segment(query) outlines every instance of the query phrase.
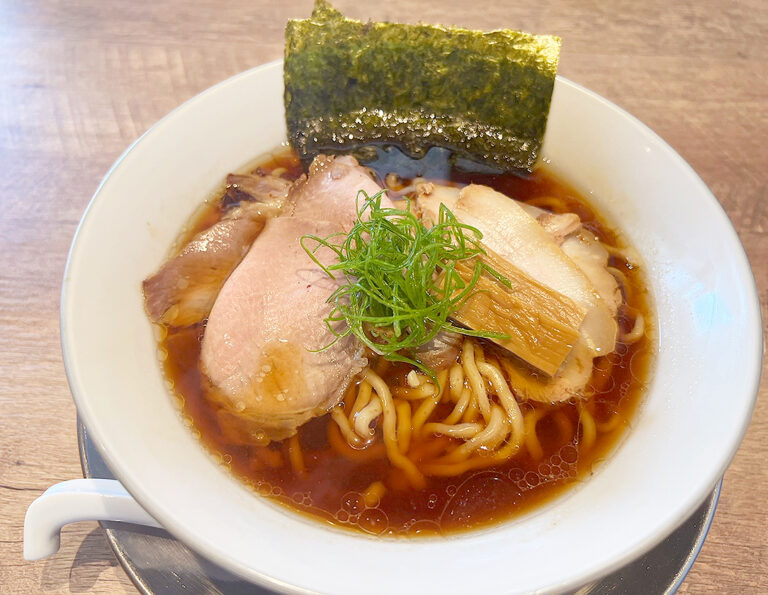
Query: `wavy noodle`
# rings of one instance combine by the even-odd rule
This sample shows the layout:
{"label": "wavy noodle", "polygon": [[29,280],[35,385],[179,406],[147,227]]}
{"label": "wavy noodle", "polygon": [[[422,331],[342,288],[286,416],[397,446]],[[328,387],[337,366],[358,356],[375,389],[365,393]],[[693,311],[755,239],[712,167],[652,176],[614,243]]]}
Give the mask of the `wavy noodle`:
{"label": "wavy noodle", "polygon": [[363,444],[363,440],[357,435],[351,426],[349,420],[340,407],[334,407],[331,411],[331,417],[336,423],[342,435],[347,441],[351,445],[359,448]]}
{"label": "wavy noodle", "polygon": [[412,446],[408,454],[409,458],[417,464],[421,462],[430,460],[450,449],[452,446],[453,441],[449,438],[445,436],[438,436],[433,439],[426,440]]}
{"label": "wavy noodle", "polygon": [[397,415],[397,433],[398,447],[402,453],[406,453],[409,449],[412,432],[412,424],[411,405],[406,401],[397,401],[395,406]]}
{"label": "wavy noodle", "polygon": [[370,401],[372,394],[372,389],[369,383],[364,381],[359,384],[358,391],[349,415],[349,419],[350,423],[354,423],[354,418]]}
{"label": "wavy noodle", "polygon": [[419,489],[425,484],[423,475],[410,460],[400,452],[396,432],[396,412],[390,391],[385,382],[371,369],[366,369],[364,377],[371,385],[378,396],[383,408],[383,429],[384,441],[388,457],[393,464],[404,471],[413,487]]}
{"label": "wavy noodle", "polygon": [[394,397],[409,400],[420,400],[433,395],[437,389],[431,382],[426,382],[417,387],[395,387],[391,391]]}
{"label": "wavy noodle", "polygon": [[584,452],[588,451],[593,445],[596,439],[597,430],[594,418],[588,407],[581,403],[578,404],[579,416],[579,423],[582,431],[580,443],[581,450]]}
{"label": "wavy noodle", "polygon": [[486,355],[485,358],[485,363],[486,363],[496,368],[501,369],[501,365],[499,361],[495,356],[491,355]]}
{"label": "wavy noodle", "polygon": [[288,441],[288,457],[294,472],[302,475],[305,473],[306,469],[304,462],[303,454],[299,440],[298,434],[294,434]]}
{"label": "wavy noodle", "polygon": [[458,402],[464,389],[464,375],[463,366],[458,363],[451,365],[449,372],[449,378],[450,394],[454,402]]}
{"label": "wavy noodle", "polygon": [[364,505],[371,508],[377,507],[381,499],[387,490],[386,486],[380,481],[376,481],[369,485],[369,486],[361,495],[361,500]]}
{"label": "wavy noodle", "polygon": [[643,315],[637,311],[636,314],[635,321],[632,329],[628,333],[620,332],[620,340],[627,345],[631,345],[642,339],[645,333],[645,323]]}
{"label": "wavy noodle", "polygon": [[424,399],[413,415],[412,422],[413,433],[419,433],[422,427],[440,402],[442,396],[442,392],[446,390],[446,383],[448,372],[445,370],[438,375],[438,382],[441,388],[441,392],[435,392]]}
{"label": "wavy noodle", "polygon": [[467,379],[474,394],[477,405],[486,422],[490,422],[491,407],[484,384],[476,363],[475,351],[475,342],[466,339],[463,344],[461,356],[464,374]]}
{"label": "wavy noodle", "polygon": [[468,405],[461,419],[462,422],[471,423],[476,421],[480,417],[480,413],[477,398],[475,393],[470,388],[470,400]]}
{"label": "wavy noodle", "polygon": [[537,461],[543,458],[544,453],[536,431],[536,427],[539,420],[546,415],[547,411],[543,409],[534,409],[525,414],[524,419],[524,429],[525,435],[524,440],[527,451],[532,458]]}
{"label": "wavy noodle", "polygon": [[384,409],[382,402],[378,396],[373,396],[367,405],[356,414],[354,421],[354,428],[357,435],[365,440],[369,439],[374,435],[374,431],[370,425],[383,413]]}
{"label": "wavy noodle", "polygon": [[470,439],[477,435],[483,428],[482,424],[475,423],[449,424],[432,422],[424,425],[423,431],[426,435],[430,433],[444,435],[459,439]]}
{"label": "wavy noodle", "polygon": [[508,434],[508,427],[505,414],[500,406],[493,406],[491,413],[490,420],[484,429],[475,435],[446,456],[444,462],[457,462],[467,458],[471,454],[478,449],[481,448],[492,450],[498,446],[505,438]]}
{"label": "wavy noodle", "polygon": [[470,470],[487,467],[499,464],[508,460],[517,453],[518,448],[514,444],[510,442],[494,453],[488,456],[478,456],[459,463],[433,463],[422,466],[422,470],[426,475],[443,476],[453,476],[460,475]]}
{"label": "wavy noodle", "polygon": [[340,455],[349,460],[362,462],[365,461],[370,461],[382,458],[386,455],[386,450],[384,444],[379,443],[368,446],[366,448],[356,449],[349,445],[342,435],[338,425],[331,422],[328,426],[327,435],[330,446]]}
{"label": "wavy noodle", "polygon": [[343,408],[345,415],[351,416],[352,411],[355,400],[353,397],[359,389],[360,383],[351,383],[345,391],[344,397],[341,404]]}
{"label": "wavy noodle", "polygon": [[500,370],[488,364],[481,364],[479,367],[482,373],[491,383],[502,405],[506,411],[510,424],[511,422],[514,443],[519,447],[523,439],[524,430],[523,417],[520,408]]}
{"label": "wavy noodle", "polygon": [[464,387],[461,392],[461,394],[454,408],[449,416],[445,418],[444,423],[450,425],[452,425],[458,422],[467,408],[471,399],[471,391],[468,387]]}
{"label": "wavy noodle", "polygon": [[475,362],[480,363],[485,362],[485,351],[482,345],[479,343],[472,341],[473,353]]}

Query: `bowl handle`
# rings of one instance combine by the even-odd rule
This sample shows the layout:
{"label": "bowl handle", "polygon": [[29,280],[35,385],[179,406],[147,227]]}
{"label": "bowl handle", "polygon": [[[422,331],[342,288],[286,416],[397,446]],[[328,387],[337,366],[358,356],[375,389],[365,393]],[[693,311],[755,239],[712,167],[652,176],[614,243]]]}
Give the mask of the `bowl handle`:
{"label": "bowl handle", "polygon": [[49,488],[30,505],[25,516],[23,553],[26,560],[38,560],[55,554],[60,546],[60,530],[65,524],[87,520],[127,522],[154,527],[162,527],[131,496],[118,480],[103,479],[77,479],[56,484]]}

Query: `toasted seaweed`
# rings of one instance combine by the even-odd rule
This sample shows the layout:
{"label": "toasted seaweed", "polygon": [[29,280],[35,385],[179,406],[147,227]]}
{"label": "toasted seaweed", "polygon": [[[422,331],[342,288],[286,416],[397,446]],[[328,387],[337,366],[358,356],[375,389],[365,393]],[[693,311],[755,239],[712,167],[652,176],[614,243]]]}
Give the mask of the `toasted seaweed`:
{"label": "toasted seaweed", "polygon": [[365,23],[345,17],[324,0],[318,0],[310,19],[289,21],[287,26],[284,71],[286,117],[290,143],[305,160],[321,152],[346,152],[368,144],[395,145],[414,158],[422,157],[431,146],[449,148],[454,154],[503,171],[534,168],[544,134],[559,57],[560,39],[550,35],[535,35],[509,30],[485,32],[435,25],[415,25],[374,22]]}

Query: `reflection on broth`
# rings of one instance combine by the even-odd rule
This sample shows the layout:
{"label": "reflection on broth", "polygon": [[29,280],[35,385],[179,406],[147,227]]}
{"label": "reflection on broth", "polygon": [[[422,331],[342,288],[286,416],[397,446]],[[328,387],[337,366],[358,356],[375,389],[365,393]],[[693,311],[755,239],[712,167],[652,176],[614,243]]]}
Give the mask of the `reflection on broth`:
{"label": "reflection on broth", "polygon": [[[606,249],[609,255],[605,269],[618,288],[615,318],[618,329],[614,348],[605,355],[587,353],[584,383],[558,377],[562,370],[590,350],[576,343],[554,377],[531,366],[490,339],[456,335],[447,342],[418,352],[419,361],[431,361],[430,375],[406,361],[390,361],[365,349],[359,370],[335,398],[324,402],[295,425],[271,426],[250,409],[264,391],[253,387],[253,400],[230,399],[202,370],[201,347],[205,340],[208,316],[181,326],[159,306],[157,320],[166,330],[160,342],[166,373],[186,415],[206,446],[234,473],[261,494],[334,525],[358,529],[374,535],[418,535],[445,534],[507,520],[539,506],[590,475],[596,463],[607,457],[631,424],[647,381],[654,348],[652,314],[641,268],[636,260],[629,260],[619,238],[577,193],[544,169],[523,177],[510,174],[480,174],[445,168],[440,179],[430,178],[430,171],[396,170],[390,158],[378,173],[391,190],[430,193],[431,187],[419,190],[413,177],[420,173],[436,186],[460,187],[477,183],[552,214],[576,213],[581,224],[558,241],[581,237]],[[230,217],[233,210],[259,206],[262,215],[279,202],[285,187],[303,173],[297,159],[286,150],[259,164],[256,173],[286,182],[270,180],[268,190],[245,187],[261,180],[230,176],[230,187],[199,216],[181,242],[181,246]],[[272,362],[260,368],[275,393],[289,397],[293,384],[311,392],[292,365],[303,357],[294,343],[279,343],[269,349]],[[257,192],[269,199],[251,201]]]}

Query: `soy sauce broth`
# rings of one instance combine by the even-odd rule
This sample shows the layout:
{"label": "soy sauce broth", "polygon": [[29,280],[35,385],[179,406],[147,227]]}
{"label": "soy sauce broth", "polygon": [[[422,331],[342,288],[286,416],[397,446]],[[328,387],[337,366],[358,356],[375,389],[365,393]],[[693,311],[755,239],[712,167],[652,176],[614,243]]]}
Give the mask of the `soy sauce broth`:
{"label": "soy sauce broth", "polygon": [[[313,420],[299,428],[298,439],[303,455],[304,471],[296,472],[291,464],[289,440],[264,446],[238,444],[228,440],[218,418],[218,407],[207,400],[198,361],[205,323],[185,328],[169,328],[160,343],[166,373],[184,415],[203,444],[218,460],[258,493],[329,524],[381,535],[422,535],[449,534],[512,519],[546,503],[582,481],[587,480],[596,464],[606,458],[630,429],[648,379],[654,351],[653,318],[641,267],[617,254],[610,257],[609,265],[619,269],[627,279],[624,291],[627,304],[642,313],[646,321],[646,337],[629,346],[619,342],[614,353],[596,360],[591,382],[596,393],[590,406],[597,428],[597,438],[588,452],[584,447],[576,402],[565,402],[538,421],[537,433],[544,455],[535,461],[525,449],[504,464],[449,478],[428,477],[424,490],[411,489],[402,473],[390,464],[381,445],[357,452],[348,447],[328,415]],[[448,171],[447,181],[458,184],[477,183],[488,185],[514,198],[557,211],[577,212],[584,225],[607,245],[621,247],[620,238],[574,189],[543,168],[528,176],[470,173],[454,169]],[[262,173],[277,170],[291,180],[301,174],[300,162],[286,149],[257,164]],[[220,200],[212,200],[180,238],[180,245],[197,232],[217,221],[228,207]],[[377,480],[385,484],[387,490],[374,507],[365,505],[360,495]],[[400,364],[391,366],[382,376],[390,386],[404,386],[408,367]],[[429,449],[432,442],[449,438],[431,438],[413,442],[410,450]],[[498,357],[507,357],[488,341],[483,347]],[[620,324],[628,331],[632,321],[620,315]],[[444,417],[449,411],[438,409],[436,418]],[[377,444],[383,442],[378,429]],[[522,403],[523,412],[532,406]]]}

